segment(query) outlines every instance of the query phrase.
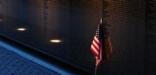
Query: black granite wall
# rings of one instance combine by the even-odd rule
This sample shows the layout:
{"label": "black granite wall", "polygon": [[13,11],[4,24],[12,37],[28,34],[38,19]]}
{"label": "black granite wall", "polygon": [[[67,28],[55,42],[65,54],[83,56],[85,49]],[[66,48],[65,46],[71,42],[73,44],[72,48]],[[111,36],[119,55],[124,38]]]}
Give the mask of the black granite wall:
{"label": "black granite wall", "polygon": [[146,34],[148,36],[145,38],[147,38],[146,42],[147,46],[146,47],[146,52],[145,50],[146,53],[145,64],[146,62],[145,66],[146,74],[149,75],[155,75],[156,74],[156,70],[155,72],[156,68],[156,63],[155,59],[156,55],[155,56],[156,50],[155,52],[156,48],[156,33],[155,35],[156,31],[155,32],[156,28],[156,20],[155,15],[156,17],[155,13],[156,15],[156,9],[155,11],[156,6],[155,3],[156,5],[156,0],[148,0],[147,3],[147,9],[146,7],[147,15],[146,13],[147,17]]}
{"label": "black granite wall", "polygon": [[113,75],[144,75],[144,59],[145,41],[145,2],[142,0],[112,0],[114,1],[110,1],[110,7],[108,7],[108,11],[109,10],[111,15],[108,19],[109,23],[110,21],[112,35],[113,45],[113,60],[112,64],[113,68]]}
{"label": "black granite wall", "polygon": [[[2,12],[0,15],[4,21],[0,23],[1,24],[0,31],[3,35],[6,35],[14,39],[22,42],[36,48],[40,51],[44,52],[52,56],[55,56],[63,61],[67,62],[83,69],[90,72],[94,72],[94,60],[93,56],[90,51],[90,44],[95,32],[97,24],[98,24],[102,14],[102,5],[101,0],[49,0],[48,5],[48,14],[47,25],[45,25],[44,10],[45,12],[44,4],[44,0],[1,0],[1,2],[3,9],[0,10]],[[141,0],[107,0],[108,4],[107,10],[110,16],[106,18],[111,27],[108,27],[111,33],[111,37],[113,48],[112,61],[110,71],[113,75],[144,75],[144,60],[145,54],[144,56],[145,46],[145,38],[146,10],[145,1]],[[54,44],[50,44],[48,41],[52,38],[61,38],[64,42],[58,45]],[[25,27],[29,30],[23,33],[20,33],[15,30],[18,27]],[[98,71],[100,75],[104,75],[108,73],[105,67]],[[106,63],[101,66],[107,65]],[[154,47],[156,46],[152,46],[152,48]]]}

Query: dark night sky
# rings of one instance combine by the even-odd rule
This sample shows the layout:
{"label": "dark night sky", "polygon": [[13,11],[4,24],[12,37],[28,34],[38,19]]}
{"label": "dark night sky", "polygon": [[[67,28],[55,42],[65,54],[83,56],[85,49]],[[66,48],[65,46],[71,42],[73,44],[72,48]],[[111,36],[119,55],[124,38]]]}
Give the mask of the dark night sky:
{"label": "dark night sky", "polygon": [[[4,21],[0,23],[1,25],[0,29],[0,33],[2,33],[16,40],[21,41],[27,44],[37,48],[46,53],[52,56],[56,56],[64,61],[70,62],[70,63],[89,71],[93,71],[94,63],[94,59],[89,50],[91,41],[96,29],[96,27],[99,22],[101,14],[102,7],[101,6],[101,1],[99,0],[49,0],[48,7],[48,14],[47,25],[45,25],[44,21],[44,9],[43,0],[2,0],[2,8],[0,11],[0,17],[2,17]],[[110,17],[106,18],[110,25],[109,29],[111,33],[111,38],[113,46],[113,55],[111,67],[111,71],[113,75],[144,75],[144,61],[145,39],[145,2],[142,0],[110,0],[108,8],[106,9],[109,13]],[[58,38],[63,40],[63,43],[59,44],[49,44],[49,40],[53,38]],[[24,27],[28,28],[28,31],[24,32],[17,32],[15,28]],[[103,68],[100,72],[101,75],[106,74]]]}

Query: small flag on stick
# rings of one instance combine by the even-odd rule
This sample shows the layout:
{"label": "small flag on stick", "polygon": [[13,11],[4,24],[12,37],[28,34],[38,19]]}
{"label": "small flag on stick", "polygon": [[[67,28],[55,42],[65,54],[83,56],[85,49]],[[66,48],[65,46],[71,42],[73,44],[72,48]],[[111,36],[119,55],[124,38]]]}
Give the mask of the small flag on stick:
{"label": "small flag on stick", "polygon": [[93,54],[95,58],[96,62],[95,65],[97,69],[98,65],[102,62],[100,61],[105,61],[105,62],[109,60],[110,60],[111,55],[112,51],[112,46],[110,38],[110,35],[106,27],[106,24],[104,23],[102,23],[102,18],[100,22],[100,23],[97,28],[96,33],[92,41],[91,46],[91,51]]}

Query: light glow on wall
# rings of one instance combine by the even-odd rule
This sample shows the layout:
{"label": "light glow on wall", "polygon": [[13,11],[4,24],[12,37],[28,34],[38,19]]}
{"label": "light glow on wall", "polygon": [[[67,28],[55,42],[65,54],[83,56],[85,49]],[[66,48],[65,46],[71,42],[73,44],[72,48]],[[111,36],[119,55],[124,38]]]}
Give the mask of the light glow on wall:
{"label": "light glow on wall", "polygon": [[50,42],[53,43],[61,43],[63,41],[59,39],[51,39]]}
{"label": "light glow on wall", "polygon": [[23,32],[27,30],[27,28],[21,27],[22,28],[17,28],[17,31]]}

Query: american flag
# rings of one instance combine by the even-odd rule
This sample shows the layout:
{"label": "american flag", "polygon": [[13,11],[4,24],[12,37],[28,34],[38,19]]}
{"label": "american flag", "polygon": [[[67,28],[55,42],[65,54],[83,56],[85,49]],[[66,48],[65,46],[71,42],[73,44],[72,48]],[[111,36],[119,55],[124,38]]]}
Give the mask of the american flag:
{"label": "american flag", "polygon": [[94,55],[96,60],[96,66],[98,66],[102,60],[105,61],[110,58],[112,50],[112,47],[110,39],[108,32],[106,28],[107,27],[103,25],[105,24],[101,23],[103,22],[101,21],[97,28],[96,33],[91,44],[91,51]]}

